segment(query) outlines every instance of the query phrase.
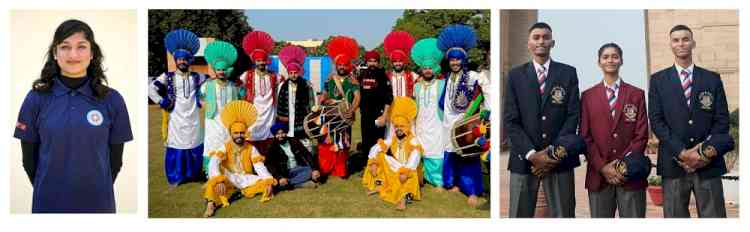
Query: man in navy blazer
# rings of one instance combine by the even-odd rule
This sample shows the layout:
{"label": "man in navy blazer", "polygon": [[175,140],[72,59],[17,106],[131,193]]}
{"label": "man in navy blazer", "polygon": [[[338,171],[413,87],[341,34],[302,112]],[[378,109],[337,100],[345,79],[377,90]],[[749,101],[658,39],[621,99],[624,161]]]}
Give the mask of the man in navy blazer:
{"label": "man in navy blazer", "polygon": [[[695,195],[699,217],[726,217],[721,176],[727,172],[723,156],[729,149],[718,149],[717,147],[733,147],[733,140],[728,136],[729,130],[728,108],[722,81],[719,74],[693,65],[692,52],[696,44],[691,30],[687,26],[677,25],[672,28],[669,35],[671,48],[675,58],[675,65],[655,73],[651,76],[648,95],[650,124],[653,132],[659,139],[657,174],[663,176],[662,185],[664,192],[664,217],[691,217],[688,211],[691,191]],[[721,144],[716,144],[710,137],[724,138]]]}
{"label": "man in navy blazer", "polygon": [[[548,24],[541,22],[535,24],[530,28],[527,46],[533,57],[532,61],[513,68],[510,72],[505,91],[503,116],[511,147],[508,168],[511,172],[510,185],[510,217],[533,217],[536,206],[537,194],[541,181],[552,217],[575,217],[574,178],[573,169],[581,164],[578,157],[579,152],[574,149],[566,151],[565,148],[573,145],[558,140],[565,137],[567,141],[579,141],[584,146],[582,138],[575,139],[579,120],[579,94],[577,73],[574,67],[550,60],[550,51],[556,42],[552,39],[552,30]],[[567,155],[557,156],[560,152]]]}

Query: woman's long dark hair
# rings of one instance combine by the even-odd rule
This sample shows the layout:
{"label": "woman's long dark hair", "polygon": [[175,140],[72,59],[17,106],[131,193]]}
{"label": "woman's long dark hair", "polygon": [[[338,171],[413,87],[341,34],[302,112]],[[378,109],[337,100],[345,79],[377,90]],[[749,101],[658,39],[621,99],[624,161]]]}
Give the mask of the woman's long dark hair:
{"label": "woman's long dark hair", "polygon": [[56,47],[69,37],[76,33],[82,32],[85,38],[91,45],[91,49],[93,57],[87,69],[87,76],[91,78],[89,82],[94,94],[99,100],[108,94],[109,89],[102,65],[104,57],[99,46],[95,41],[92,29],[84,22],[75,19],[71,19],[65,21],[57,27],[52,43],[49,45],[45,63],[41,73],[40,78],[33,82],[32,89],[36,91],[47,92],[51,90],[54,84],[54,78],[60,74],[60,68],[54,58],[55,56]]}

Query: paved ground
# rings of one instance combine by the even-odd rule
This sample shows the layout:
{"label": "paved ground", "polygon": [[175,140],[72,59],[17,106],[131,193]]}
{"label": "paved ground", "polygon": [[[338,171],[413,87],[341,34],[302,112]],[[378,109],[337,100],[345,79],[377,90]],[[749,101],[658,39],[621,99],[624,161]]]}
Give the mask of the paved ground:
{"label": "paved ground", "polygon": [[[590,218],[590,212],[588,206],[588,194],[584,187],[586,170],[584,160],[582,160],[582,166],[575,169],[576,182],[576,217],[581,218]],[[500,156],[500,169],[501,173],[500,178],[500,213],[501,217],[506,218],[508,217],[508,209],[509,195],[508,191],[509,181],[509,171],[507,170],[508,160],[508,152],[503,152]],[[651,200],[649,195],[647,198],[647,218],[659,218],[663,217],[662,207],[654,205]],[[739,206],[731,203],[727,203],[728,218],[738,218],[739,210]],[[697,217],[697,212],[693,201],[690,208],[691,214],[693,217]],[[655,160],[655,157],[651,159]]]}

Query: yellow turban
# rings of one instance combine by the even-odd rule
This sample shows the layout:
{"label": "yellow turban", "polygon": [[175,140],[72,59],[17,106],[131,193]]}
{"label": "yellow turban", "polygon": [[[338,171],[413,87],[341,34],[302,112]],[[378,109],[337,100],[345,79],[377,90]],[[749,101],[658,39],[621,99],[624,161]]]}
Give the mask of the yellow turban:
{"label": "yellow turban", "polygon": [[417,109],[416,104],[414,100],[408,97],[395,97],[390,107],[391,113],[390,112],[391,121],[396,128],[401,130],[408,134],[410,134],[411,125],[417,114]]}
{"label": "yellow turban", "polygon": [[221,114],[221,120],[225,127],[228,127],[230,133],[237,132],[242,132],[247,130],[248,126],[253,124],[256,120],[257,115],[255,107],[251,103],[244,100],[235,100],[225,105],[225,106]]}
{"label": "yellow turban", "polygon": [[236,122],[232,124],[229,129],[230,134],[233,134],[237,132],[244,132],[247,130],[247,126],[243,123],[239,122]]}

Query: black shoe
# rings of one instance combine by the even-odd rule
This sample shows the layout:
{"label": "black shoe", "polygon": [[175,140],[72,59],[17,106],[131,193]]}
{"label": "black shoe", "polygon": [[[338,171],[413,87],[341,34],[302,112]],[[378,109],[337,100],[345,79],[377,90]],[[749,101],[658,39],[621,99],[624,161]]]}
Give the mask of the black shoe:
{"label": "black shoe", "polygon": [[413,195],[410,193],[409,193],[405,196],[406,204],[410,204],[413,203],[414,199],[413,201]]}

